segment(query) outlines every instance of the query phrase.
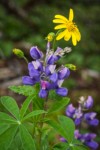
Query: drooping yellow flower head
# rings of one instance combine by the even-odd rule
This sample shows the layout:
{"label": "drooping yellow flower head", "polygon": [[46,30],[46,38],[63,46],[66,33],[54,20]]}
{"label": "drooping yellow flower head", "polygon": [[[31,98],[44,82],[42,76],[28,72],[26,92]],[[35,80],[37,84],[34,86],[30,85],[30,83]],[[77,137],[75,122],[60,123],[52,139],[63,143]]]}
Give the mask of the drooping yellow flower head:
{"label": "drooping yellow flower head", "polygon": [[59,33],[56,38],[56,40],[60,40],[60,39],[64,38],[65,41],[68,41],[72,36],[72,42],[75,47],[77,45],[77,41],[80,41],[81,37],[81,35],[75,23],[73,22],[74,14],[72,9],[70,9],[69,16],[68,20],[66,17],[65,17],[61,15],[55,15],[55,17],[53,21],[53,23],[59,23],[59,25],[55,26],[55,28],[53,29],[61,31],[60,30],[62,31],[60,32]]}

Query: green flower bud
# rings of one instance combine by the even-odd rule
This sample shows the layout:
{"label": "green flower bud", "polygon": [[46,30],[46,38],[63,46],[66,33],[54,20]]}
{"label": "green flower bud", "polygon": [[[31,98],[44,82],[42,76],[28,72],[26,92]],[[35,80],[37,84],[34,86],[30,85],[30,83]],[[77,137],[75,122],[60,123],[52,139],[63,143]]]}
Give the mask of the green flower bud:
{"label": "green flower bud", "polygon": [[22,52],[20,49],[15,49],[17,48],[13,49],[13,53],[17,56],[21,58],[25,57],[24,56],[23,50]]}
{"label": "green flower bud", "polygon": [[77,69],[75,65],[71,64],[66,64],[65,66],[71,70],[75,70],[74,71]]}
{"label": "green flower bud", "polygon": [[51,32],[47,35],[46,40],[48,40],[48,42],[50,42],[54,39],[55,35],[55,33]]}

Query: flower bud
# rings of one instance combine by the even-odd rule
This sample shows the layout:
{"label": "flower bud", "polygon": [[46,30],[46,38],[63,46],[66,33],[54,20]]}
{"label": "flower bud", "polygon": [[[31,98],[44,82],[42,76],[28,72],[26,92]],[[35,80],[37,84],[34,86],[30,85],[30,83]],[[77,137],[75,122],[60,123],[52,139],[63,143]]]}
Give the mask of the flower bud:
{"label": "flower bud", "polygon": [[47,35],[46,40],[48,40],[50,42],[54,39],[55,33],[51,32]]}
{"label": "flower bud", "polygon": [[71,70],[75,70],[74,71],[77,69],[75,65],[71,64],[66,64],[65,66]]}
{"label": "flower bud", "polygon": [[15,49],[17,48],[13,49],[13,53],[19,57],[21,58],[25,57],[24,56],[23,50],[22,52],[20,49]]}

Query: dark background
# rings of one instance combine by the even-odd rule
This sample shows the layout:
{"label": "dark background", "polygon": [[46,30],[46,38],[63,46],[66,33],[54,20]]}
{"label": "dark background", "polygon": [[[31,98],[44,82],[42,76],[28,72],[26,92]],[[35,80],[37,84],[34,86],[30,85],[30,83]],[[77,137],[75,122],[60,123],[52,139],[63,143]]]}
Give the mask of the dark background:
{"label": "dark background", "polygon": [[[82,36],[81,40],[75,48],[70,41],[66,42],[62,40],[57,44],[63,48],[67,46],[72,46],[72,52],[68,54],[68,55],[58,63],[71,63],[77,65],[77,71],[72,71],[70,76],[64,84],[70,90],[68,95],[71,99],[71,102],[76,103],[80,96],[84,96],[86,97],[89,95],[93,96],[94,100],[94,104],[93,111],[96,111],[98,114],[98,118],[100,118],[100,102],[99,98],[100,86],[100,80],[99,76],[100,66],[100,43],[99,39],[100,35],[100,4],[99,0],[0,0],[0,59],[0,96],[6,95],[10,95],[16,98],[19,105],[23,102],[23,97],[13,94],[8,88],[8,86],[13,85],[20,85],[22,84],[21,80],[21,76],[27,74],[27,64],[22,59],[18,59],[17,57],[13,55],[12,50],[14,48],[19,48],[24,51],[25,55],[26,55],[30,61],[31,59],[29,55],[29,50],[31,46],[36,45],[45,53],[46,49],[45,48],[46,43],[45,38],[49,32],[53,32],[54,25],[52,22],[55,14],[61,14],[68,17],[70,7],[74,10],[74,20],[78,26]],[[97,140],[100,141],[100,130],[97,128],[95,132],[98,134]]]}

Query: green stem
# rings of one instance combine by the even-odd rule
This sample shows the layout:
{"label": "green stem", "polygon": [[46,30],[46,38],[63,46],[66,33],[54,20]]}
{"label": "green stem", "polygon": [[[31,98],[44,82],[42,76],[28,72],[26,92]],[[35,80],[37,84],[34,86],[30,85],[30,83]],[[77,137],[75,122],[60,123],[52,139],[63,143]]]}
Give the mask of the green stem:
{"label": "green stem", "polygon": [[24,56],[23,58],[27,63],[28,65],[28,59]]}

